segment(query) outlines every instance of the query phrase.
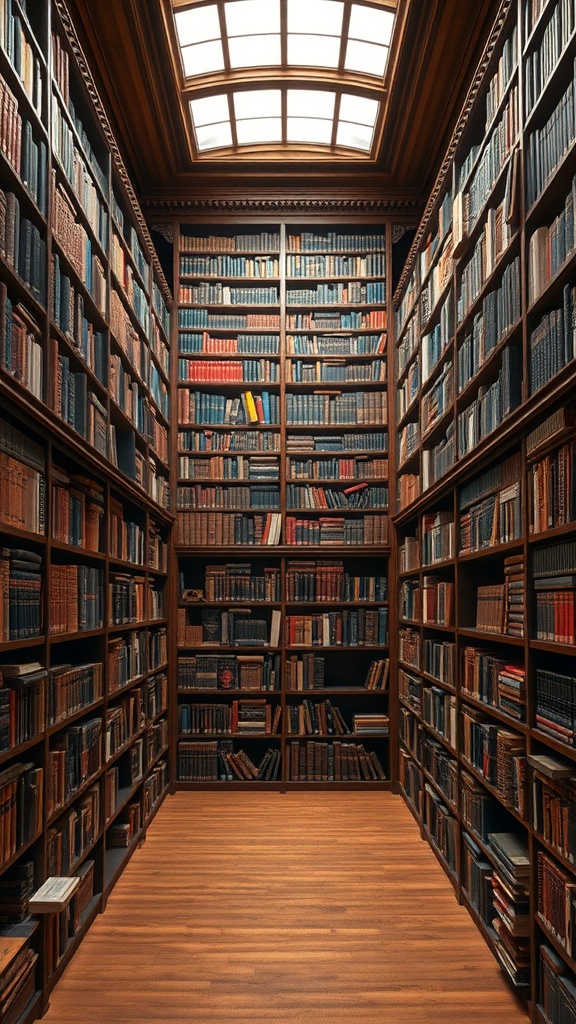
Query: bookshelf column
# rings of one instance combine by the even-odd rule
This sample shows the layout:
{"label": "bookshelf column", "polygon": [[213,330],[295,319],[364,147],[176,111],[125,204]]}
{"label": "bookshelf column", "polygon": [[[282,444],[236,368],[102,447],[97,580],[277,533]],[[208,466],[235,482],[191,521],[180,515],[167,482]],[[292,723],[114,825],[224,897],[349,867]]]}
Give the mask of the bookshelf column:
{"label": "bookshelf column", "polygon": [[[179,320],[177,551],[179,560],[178,779],[180,784],[266,783],[383,784],[388,773],[388,707],[383,694],[388,684],[388,524],[386,252],[384,230],[361,225],[334,230],[291,223],[221,227],[181,224],[178,250]],[[295,557],[297,548],[306,548],[306,559]]]}

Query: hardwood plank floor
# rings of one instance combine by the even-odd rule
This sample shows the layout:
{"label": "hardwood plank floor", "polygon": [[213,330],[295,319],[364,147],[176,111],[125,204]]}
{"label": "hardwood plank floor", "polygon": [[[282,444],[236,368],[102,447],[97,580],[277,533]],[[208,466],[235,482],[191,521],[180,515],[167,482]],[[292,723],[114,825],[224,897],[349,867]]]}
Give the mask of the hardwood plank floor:
{"label": "hardwood plank floor", "polygon": [[451,886],[430,848],[421,841],[414,821],[400,798],[385,792],[244,792],[181,792],[164,803],[141,850],[137,851],[110,897],[106,911],[95,922],[54,991],[44,1024],[159,1024],[166,1021],[193,1024],[272,1024],[329,1022],[333,1024],[459,1024],[469,1018],[476,1024],[526,1024],[527,1019],[466,911],[456,903]]}

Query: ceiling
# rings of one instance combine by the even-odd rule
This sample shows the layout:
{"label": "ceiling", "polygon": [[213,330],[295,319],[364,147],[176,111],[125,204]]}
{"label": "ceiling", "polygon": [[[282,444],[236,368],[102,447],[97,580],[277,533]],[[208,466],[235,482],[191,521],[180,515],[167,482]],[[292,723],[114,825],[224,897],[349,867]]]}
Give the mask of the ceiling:
{"label": "ceiling", "polygon": [[190,126],[180,99],[183,84],[177,63],[172,59],[173,25],[170,0],[112,0],[95,3],[91,0],[69,0],[68,6],[130,174],[144,209],[153,215],[155,210],[224,196],[231,201],[279,198],[390,200],[415,210],[430,190],[450,138],[455,121],[499,7],[499,0],[399,0],[395,33],[399,44],[391,54],[386,77],[385,118],[375,158],[370,162],[283,159],[281,154],[275,158],[220,161],[194,158],[190,144]]}

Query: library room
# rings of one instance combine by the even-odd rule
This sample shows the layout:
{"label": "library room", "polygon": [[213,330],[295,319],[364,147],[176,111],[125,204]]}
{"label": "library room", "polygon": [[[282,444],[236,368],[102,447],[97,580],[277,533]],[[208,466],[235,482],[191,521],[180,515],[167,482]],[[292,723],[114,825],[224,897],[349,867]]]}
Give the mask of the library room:
{"label": "library room", "polygon": [[576,1024],[576,0],[0,0],[0,1024],[302,1024],[319,1018],[335,1024]]}

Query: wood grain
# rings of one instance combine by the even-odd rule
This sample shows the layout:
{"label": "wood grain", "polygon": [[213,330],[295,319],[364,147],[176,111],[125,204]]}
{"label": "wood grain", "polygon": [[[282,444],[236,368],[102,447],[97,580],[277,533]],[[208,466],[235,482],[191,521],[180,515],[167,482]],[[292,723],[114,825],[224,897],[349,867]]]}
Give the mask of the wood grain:
{"label": "wood grain", "polygon": [[456,903],[451,885],[400,798],[385,792],[196,792],[178,793],[163,805],[141,850],[131,860],[111,896],[106,911],[96,921],[51,996],[45,1024],[159,1024],[166,1021],[193,1024],[277,1024],[325,1021],[334,1024],[460,1024],[469,1016],[478,1024],[526,1024],[527,1018],[466,911]]}

